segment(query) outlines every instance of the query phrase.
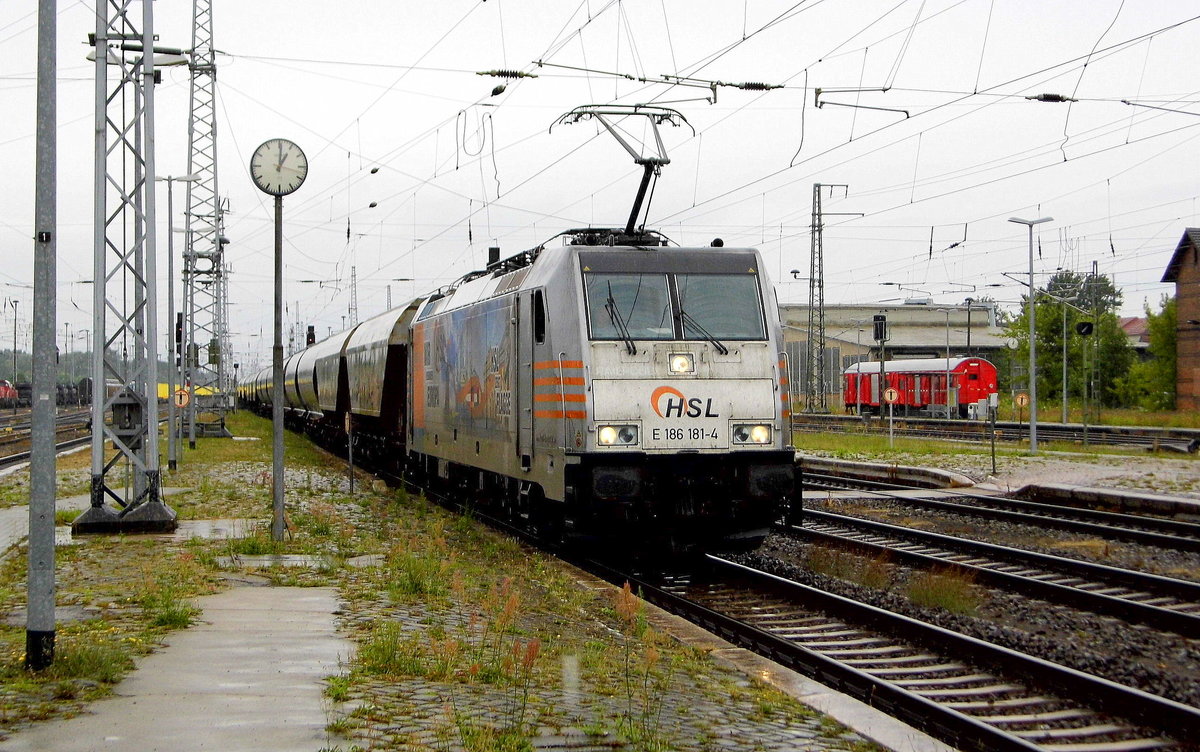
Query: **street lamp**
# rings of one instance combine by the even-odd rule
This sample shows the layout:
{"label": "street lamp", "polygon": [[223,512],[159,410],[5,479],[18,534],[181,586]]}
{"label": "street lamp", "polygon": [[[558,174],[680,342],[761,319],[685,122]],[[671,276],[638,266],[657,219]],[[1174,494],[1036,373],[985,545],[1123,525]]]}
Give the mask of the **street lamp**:
{"label": "street lamp", "polygon": [[[86,328],[80,329],[77,328],[73,338],[77,340],[81,337],[85,339],[85,351],[88,361],[90,361],[91,355],[91,337],[90,339],[91,330]],[[82,389],[80,391],[78,404],[82,405],[83,403]]]}
{"label": "street lamp", "polygon": [[177,370],[180,365],[179,346],[175,341],[174,258],[173,239],[174,235],[173,220],[173,182],[198,182],[202,177],[192,174],[180,176],[155,177],[156,181],[168,183],[168,350],[171,354],[172,362],[168,370],[168,469],[173,472],[177,470],[177,423],[174,396],[177,380]]}
{"label": "street lamp", "polygon": [[1029,293],[1028,303],[1030,364],[1029,369],[1030,417],[1029,425],[1030,449],[1031,454],[1037,454],[1037,390],[1036,353],[1036,318],[1032,229],[1034,225],[1052,221],[1053,217],[1046,217],[1030,220],[1013,217],[1007,221],[1025,225],[1028,229]]}
{"label": "street lamp", "polygon": [[[12,352],[13,360],[13,386],[16,387],[17,381],[17,310],[18,300],[14,298],[9,299],[13,309],[13,348]],[[17,403],[20,401],[15,399],[13,402],[13,413],[17,413]]]}
{"label": "street lamp", "polygon": [[946,324],[946,354],[945,377],[945,394],[946,416],[947,420],[951,418],[951,401],[950,397],[951,381],[950,346],[950,326],[949,317],[952,309],[944,309],[940,308],[936,310],[945,314]]}

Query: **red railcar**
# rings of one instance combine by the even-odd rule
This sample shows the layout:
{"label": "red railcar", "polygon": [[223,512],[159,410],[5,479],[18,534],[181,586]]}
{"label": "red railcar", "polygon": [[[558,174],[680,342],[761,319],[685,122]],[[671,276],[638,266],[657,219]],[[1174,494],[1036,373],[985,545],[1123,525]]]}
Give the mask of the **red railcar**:
{"label": "red railcar", "polygon": [[[961,417],[967,417],[968,406],[997,392],[997,368],[984,358],[959,358],[896,359],[884,362],[885,387],[895,388],[898,394],[893,408],[899,415],[919,412],[957,414]],[[843,373],[843,400],[847,412],[879,414],[882,395],[880,387],[880,362],[864,361],[851,366]],[[947,412],[947,373],[950,381],[949,408]]]}
{"label": "red railcar", "polygon": [[0,407],[12,407],[18,398],[18,392],[11,382],[7,380],[0,380]]}

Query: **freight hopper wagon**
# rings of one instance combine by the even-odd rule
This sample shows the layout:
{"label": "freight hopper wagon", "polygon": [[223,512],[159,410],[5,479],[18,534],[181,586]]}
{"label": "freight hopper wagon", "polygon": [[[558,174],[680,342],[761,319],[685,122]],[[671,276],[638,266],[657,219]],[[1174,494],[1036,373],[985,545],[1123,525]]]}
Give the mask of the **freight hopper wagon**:
{"label": "freight hopper wagon", "polygon": [[[899,414],[931,414],[968,416],[968,406],[986,399],[997,391],[997,368],[984,358],[946,358],[908,359],[885,361],[883,368],[884,389],[880,389],[880,363],[865,361],[851,365],[843,374],[843,399],[846,412],[881,414],[882,390],[893,387],[898,393],[892,409]],[[949,379],[949,394],[947,394],[947,375]]]}
{"label": "freight hopper wagon", "polygon": [[[631,547],[679,550],[724,550],[756,547],[793,499],[795,470],[788,423],[789,401],[775,298],[755,249],[667,247],[657,234],[599,230],[568,231],[562,246],[540,248],[492,263],[446,289],[338,335],[296,356],[295,394],[309,430],[330,440],[349,414],[356,448],[393,464],[415,482],[449,491],[555,538],[593,537]],[[269,371],[248,384],[242,396],[261,405],[269,402]],[[316,389],[304,386],[309,369],[315,374]]]}

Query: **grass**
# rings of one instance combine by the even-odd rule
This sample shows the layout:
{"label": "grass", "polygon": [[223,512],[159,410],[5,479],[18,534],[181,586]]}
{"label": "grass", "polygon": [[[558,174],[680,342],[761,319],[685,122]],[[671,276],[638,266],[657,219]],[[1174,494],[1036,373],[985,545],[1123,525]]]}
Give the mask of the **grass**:
{"label": "grass", "polygon": [[[253,519],[232,540],[172,543],[135,536],[91,536],[58,551],[59,604],[87,607],[97,618],[59,627],[56,662],[49,671],[34,675],[23,669],[24,629],[0,627],[0,735],[22,722],[79,712],[86,702],[110,692],[139,656],[154,650],[163,634],[195,620],[194,598],[221,587],[217,562],[230,554],[313,554],[331,562],[328,567],[254,570],[278,584],[337,585],[344,606],[344,625],[358,645],[353,657],[324,685],[328,733],[342,736],[326,749],[391,749],[411,741],[395,728],[420,709],[429,728],[444,728],[445,741],[434,748],[525,752],[540,726],[583,728],[595,736],[617,736],[646,750],[677,748],[692,742],[662,699],[680,693],[773,723],[792,723],[809,713],[776,690],[716,668],[705,653],[676,644],[650,629],[643,614],[625,621],[605,594],[579,585],[574,572],[467,517],[452,515],[421,498],[365,482],[353,497],[344,492],[344,464],[289,433],[285,441],[289,537],[274,542],[262,524],[270,517],[270,422],[242,412],[227,416],[232,433],[260,441],[200,440],[195,451],[183,446],[179,472],[164,475],[164,484],[193,489],[169,501],[183,519]],[[0,560],[0,612],[24,605],[25,557]],[[566,665],[594,707],[579,717],[560,705]],[[88,453],[78,453],[59,463],[75,484],[88,478]],[[411,698],[406,682],[431,684],[447,704]],[[373,554],[383,563],[357,569],[343,565],[350,554]],[[0,481],[0,494],[20,499],[20,473]],[[627,648],[628,664],[613,658]],[[484,699],[489,713],[476,712]]]}
{"label": "grass", "polygon": [[938,608],[957,614],[974,615],[983,601],[979,593],[973,586],[974,582],[972,577],[950,570],[932,570],[915,573],[909,580],[905,589],[906,594],[910,601],[919,606]]}
{"label": "grass", "polygon": [[889,589],[894,578],[893,569],[886,554],[880,554],[874,557],[861,556],[841,549],[812,545],[807,548],[805,563],[810,570],[879,590]]}

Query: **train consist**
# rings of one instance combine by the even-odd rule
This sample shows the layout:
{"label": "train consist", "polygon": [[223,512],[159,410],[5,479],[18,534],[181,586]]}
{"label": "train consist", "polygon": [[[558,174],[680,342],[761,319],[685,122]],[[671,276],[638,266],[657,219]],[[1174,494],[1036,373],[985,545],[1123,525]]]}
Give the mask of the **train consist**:
{"label": "train consist", "polygon": [[17,405],[18,398],[18,392],[15,386],[9,380],[0,380],[0,408],[9,408]]}
{"label": "train consist", "polygon": [[[27,407],[31,405],[32,384],[26,383],[20,383],[14,384],[7,380],[0,380],[0,409],[4,409],[16,407]],[[56,404],[60,406],[90,404],[91,384],[91,378],[86,378],[75,384],[56,384]]]}
{"label": "train consist", "polygon": [[[891,387],[897,391],[897,398],[893,403],[893,410],[899,414],[946,414],[968,417],[969,407],[997,392],[997,369],[992,363],[979,357],[961,358],[946,359],[930,358],[885,361],[883,367],[884,389]],[[879,414],[881,410],[880,363],[863,361],[850,366],[843,374],[843,402],[847,412]],[[947,401],[947,376],[950,384],[949,405]]]}
{"label": "train consist", "polygon": [[[760,544],[772,522],[787,513],[795,490],[794,451],[790,444],[788,382],[775,297],[756,249],[719,247],[669,247],[662,235],[627,230],[574,229],[560,235],[562,245],[542,246],[502,260],[495,248],[486,269],[468,274],[453,285],[361,323],[287,358],[284,371],[286,421],[329,447],[344,448],[351,433],[354,455],[379,469],[458,496],[555,539],[595,537],[674,551],[751,549]],[[239,387],[240,400],[266,414],[272,404],[272,371],[267,368]]]}

